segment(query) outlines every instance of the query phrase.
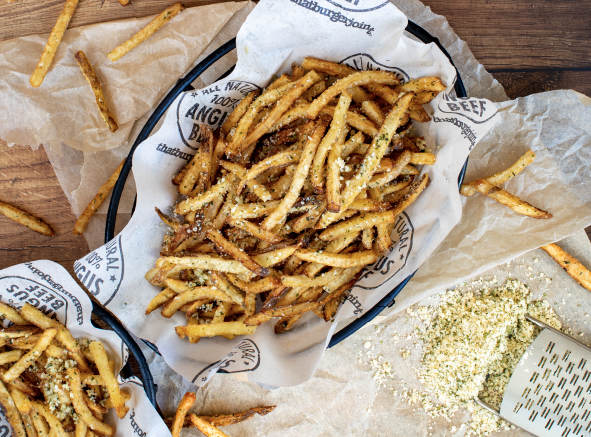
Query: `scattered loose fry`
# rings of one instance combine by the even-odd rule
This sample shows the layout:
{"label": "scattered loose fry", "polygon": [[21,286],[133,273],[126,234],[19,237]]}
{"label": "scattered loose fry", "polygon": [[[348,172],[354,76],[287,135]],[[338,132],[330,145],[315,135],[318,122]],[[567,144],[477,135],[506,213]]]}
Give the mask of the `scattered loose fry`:
{"label": "scattered loose fry", "polygon": [[553,243],[540,247],[545,251],[576,281],[583,287],[590,291],[591,291],[591,272],[576,259],[570,255],[557,245]]}
{"label": "scattered loose fry", "polygon": [[117,124],[108,108],[102,89],[101,85],[97,77],[95,72],[83,51],[80,50],[74,55],[81,69],[84,76],[88,82],[95,96],[96,103],[98,107],[100,115],[109,128],[111,132],[115,132],[118,128]]}
{"label": "scattered loose fry", "polygon": [[18,223],[39,233],[46,236],[54,236],[55,234],[52,228],[42,220],[12,205],[0,201],[0,213]]}
{"label": "scattered loose fry", "polygon": [[169,21],[181,11],[185,8],[182,3],[178,2],[167,8],[150,22],[146,27],[141,30],[128,40],[108,53],[107,57],[113,62],[115,62],[131,50],[150,37],[165,24]]}

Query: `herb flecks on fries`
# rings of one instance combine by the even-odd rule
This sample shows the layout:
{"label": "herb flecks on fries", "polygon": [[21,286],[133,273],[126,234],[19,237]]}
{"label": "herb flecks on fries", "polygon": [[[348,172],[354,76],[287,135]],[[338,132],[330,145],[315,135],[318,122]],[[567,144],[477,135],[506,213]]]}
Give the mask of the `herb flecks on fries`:
{"label": "herb flecks on fries", "polygon": [[355,71],[346,66],[308,57],[301,68],[295,65],[291,75],[284,74],[260,93],[252,92],[236,108],[221,128],[214,132],[204,126],[200,149],[191,160],[172,180],[184,197],[173,209],[182,219],[156,212],[172,232],[164,238],[161,257],[146,275],[147,281],[164,288],[149,304],[146,315],[161,307],[162,316],[170,318],[179,310],[186,314],[187,325],[175,327],[177,334],[195,344],[202,337],[221,336],[231,339],[236,336],[252,334],[260,323],[276,318],[275,333],[287,332],[306,312],[313,312],[326,321],[333,319],[340,304],[360,276],[364,266],[374,263],[392,244],[390,237],[397,216],[413,203],[430,182],[427,174],[420,177],[417,165],[434,165],[436,156],[426,149],[424,139],[412,135],[412,120],[423,122],[431,120],[422,106],[446,88],[439,78],[421,78],[402,85],[393,73],[382,71]]}
{"label": "herb flecks on fries", "polygon": [[24,437],[33,435],[65,437],[71,435],[81,436],[96,435],[114,436],[115,428],[103,422],[103,415],[114,407],[120,419],[124,417],[128,409],[124,404],[131,396],[120,390],[113,371],[113,363],[108,358],[101,342],[75,338],[63,324],[46,316],[34,307],[26,303],[20,312],[3,302],[0,306],[0,315],[15,324],[7,328],[0,328],[0,401],[7,412],[6,416],[17,437]]}

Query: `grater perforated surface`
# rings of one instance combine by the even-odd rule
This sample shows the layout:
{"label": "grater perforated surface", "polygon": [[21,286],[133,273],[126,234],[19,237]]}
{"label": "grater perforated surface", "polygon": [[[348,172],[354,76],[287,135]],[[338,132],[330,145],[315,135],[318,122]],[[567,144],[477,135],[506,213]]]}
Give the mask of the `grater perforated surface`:
{"label": "grater perforated surface", "polygon": [[550,437],[591,436],[591,352],[572,340],[549,329],[544,329],[528,348],[517,366],[506,388],[500,411],[501,416],[523,429],[541,437]]}

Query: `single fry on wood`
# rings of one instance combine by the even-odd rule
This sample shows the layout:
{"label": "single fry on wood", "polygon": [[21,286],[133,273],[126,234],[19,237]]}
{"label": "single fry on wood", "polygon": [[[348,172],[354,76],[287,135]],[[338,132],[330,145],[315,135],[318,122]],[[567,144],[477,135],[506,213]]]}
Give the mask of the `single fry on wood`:
{"label": "single fry on wood", "polygon": [[46,236],[54,236],[55,234],[52,228],[42,220],[15,206],[0,201],[0,213],[10,219],[28,228]]}

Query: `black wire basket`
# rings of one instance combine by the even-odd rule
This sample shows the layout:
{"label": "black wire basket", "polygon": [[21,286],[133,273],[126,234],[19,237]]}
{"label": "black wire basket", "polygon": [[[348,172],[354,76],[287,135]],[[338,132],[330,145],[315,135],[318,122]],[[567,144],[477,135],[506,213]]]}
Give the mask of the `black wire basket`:
{"label": "black wire basket", "polygon": [[[213,52],[197,65],[184,77],[179,80],[173,88],[164,98],[155,110],[142,129],[135,141],[122,168],[119,178],[113,189],[106,220],[105,233],[105,244],[114,238],[117,214],[121,196],[132,165],[133,154],[138,146],[149,137],[157,123],[181,92],[190,91],[194,89],[191,84],[212,65],[217,61],[236,48],[236,39],[234,38]],[[397,296],[414,275],[416,271],[407,277],[374,306],[363,315],[333,334],[328,347],[333,347],[354,333],[377,316],[383,310],[394,305]],[[452,58],[436,37],[434,37],[421,27],[409,20],[405,30],[426,44],[433,43],[443,52],[455,69]],[[460,75],[456,68],[456,80],[453,87],[458,98],[468,97]],[[467,166],[467,159],[458,177],[458,188],[462,184]],[[233,71],[233,66],[217,80],[223,79]],[[146,341],[147,345],[157,352],[156,346]],[[131,213],[135,208],[135,201]]]}

